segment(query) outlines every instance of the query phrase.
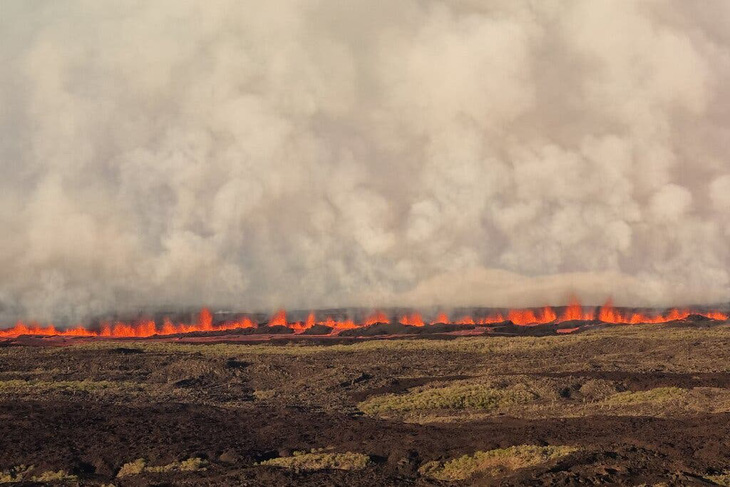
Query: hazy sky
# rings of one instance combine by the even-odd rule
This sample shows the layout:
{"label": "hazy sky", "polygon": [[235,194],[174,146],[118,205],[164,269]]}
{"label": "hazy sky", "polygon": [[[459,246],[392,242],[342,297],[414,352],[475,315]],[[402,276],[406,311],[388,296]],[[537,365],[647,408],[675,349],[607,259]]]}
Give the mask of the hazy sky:
{"label": "hazy sky", "polygon": [[0,318],[83,318],[95,313],[146,306],[203,305],[256,309],[357,305],[525,305],[564,302],[572,291],[595,303],[612,294],[619,305],[730,300],[730,1],[640,0],[465,0],[111,1],[3,0],[0,6]]}

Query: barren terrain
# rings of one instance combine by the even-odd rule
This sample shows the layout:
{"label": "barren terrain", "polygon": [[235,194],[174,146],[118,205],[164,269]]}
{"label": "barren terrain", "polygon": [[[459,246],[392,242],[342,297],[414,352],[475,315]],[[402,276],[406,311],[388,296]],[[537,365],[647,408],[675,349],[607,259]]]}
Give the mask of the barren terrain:
{"label": "barren terrain", "polygon": [[229,336],[135,340],[51,339],[24,337],[0,341],[0,482],[131,486],[136,485],[577,485],[608,483],[627,485],[730,485],[730,328],[727,324],[686,323],[675,325],[614,326],[552,336],[428,335],[374,339],[359,337],[282,337],[265,341]]}

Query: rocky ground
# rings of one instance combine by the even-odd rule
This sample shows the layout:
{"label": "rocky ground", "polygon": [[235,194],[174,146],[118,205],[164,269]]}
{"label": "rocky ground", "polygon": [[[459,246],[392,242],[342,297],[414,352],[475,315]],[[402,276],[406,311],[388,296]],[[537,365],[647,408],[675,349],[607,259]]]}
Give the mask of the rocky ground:
{"label": "rocky ground", "polygon": [[44,483],[94,485],[580,485],[610,483],[624,485],[730,485],[730,327],[726,324],[609,326],[556,336],[461,336],[420,334],[416,337],[305,339],[227,342],[226,338],[199,337],[199,341],[171,340],[91,340],[19,338],[0,342],[0,481],[25,485]]}

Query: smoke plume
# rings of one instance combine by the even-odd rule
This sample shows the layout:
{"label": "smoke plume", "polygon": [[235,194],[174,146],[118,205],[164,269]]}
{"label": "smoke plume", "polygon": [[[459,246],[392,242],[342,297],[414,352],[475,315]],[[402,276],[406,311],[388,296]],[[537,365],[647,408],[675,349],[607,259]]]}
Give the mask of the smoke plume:
{"label": "smoke plume", "polygon": [[254,309],[389,305],[535,305],[564,303],[572,292],[597,302],[612,294],[617,304],[658,304],[730,300],[730,2],[563,0],[434,0],[102,1],[4,0],[0,6],[0,229],[0,318],[80,319],[99,313],[143,307],[207,305]]}

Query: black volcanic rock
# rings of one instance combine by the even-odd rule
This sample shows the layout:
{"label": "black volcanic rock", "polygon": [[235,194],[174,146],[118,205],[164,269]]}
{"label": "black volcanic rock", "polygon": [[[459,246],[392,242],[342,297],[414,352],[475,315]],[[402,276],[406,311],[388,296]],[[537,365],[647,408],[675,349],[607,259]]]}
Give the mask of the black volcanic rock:
{"label": "black volcanic rock", "polygon": [[683,319],[670,322],[666,324],[671,327],[694,327],[707,328],[715,326],[721,324],[726,323],[726,321],[718,320],[697,314],[693,314]]}
{"label": "black volcanic rock", "polygon": [[563,329],[580,328],[584,327],[588,325],[599,325],[604,323],[598,320],[575,320],[571,321],[567,321],[551,325],[556,327],[556,329]]}
{"label": "black volcanic rock", "polygon": [[491,325],[491,331],[486,332],[486,334],[502,334],[514,336],[547,336],[556,334],[556,327],[554,324],[532,325],[516,325],[511,321],[507,321],[502,323]]}
{"label": "black volcanic rock", "polygon": [[472,330],[476,328],[476,325],[471,325],[449,324],[437,323],[439,324],[427,325],[420,327],[416,327],[416,329],[413,333],[417,334],[440,333],[445,333],[464,330]]}
{"label": "black volcanic rock", "polygon": [[357,336],[361,337],[385,335],[415,335],[441,333],[445,333],[454,331],[474,329],[476,326],[469,325],[441,324],[418,326],[405,325],[398,323],[378,323],[373,325],[344,331],[340,333],[340,336]]}
{"label": "black volcanic rock", "polygon": [[266,325],[264,326],[260,326],[257,328],[251,328],[251,330],[255,330],[253,334],[272,334],[276,335],[281,334],[293,334],[294,330],[288,327],[279,325],[271,326]]}
{"label": "black volcanic rock", "polygon": [[203,331],[173,334],[174,335],[154,335],[157,336],[163,336],[179,338],[202,337],[215,337],[260,335],[264,335],[268,334],[272,335],[293,334],[295,331],[285,326],[260,326],[255,328],[238,328],[227,330]]}
{"label": "black volcanic rock", "polygon": [[345,330],[340,333],[340,336],[373,336],[384,335],[407,334],[413,333],[411,330],[417,327],[407,325],[403,325],[399,323],[392,323],[390,324],[380,323],[369,326]]}
{"label": "black volcanic rock", "polygon": [[304,331],[301,335],[328,335],[332,332],[333,328],[325,325],[316,324],[309,328]]}
{"label": "black volcanic rock", "polygon": [[682,320],[677,320],[679,321],[690,322],[696,323],[697,322],[716,322],[721,321],[709,317],[697,314],[692,314]]}

